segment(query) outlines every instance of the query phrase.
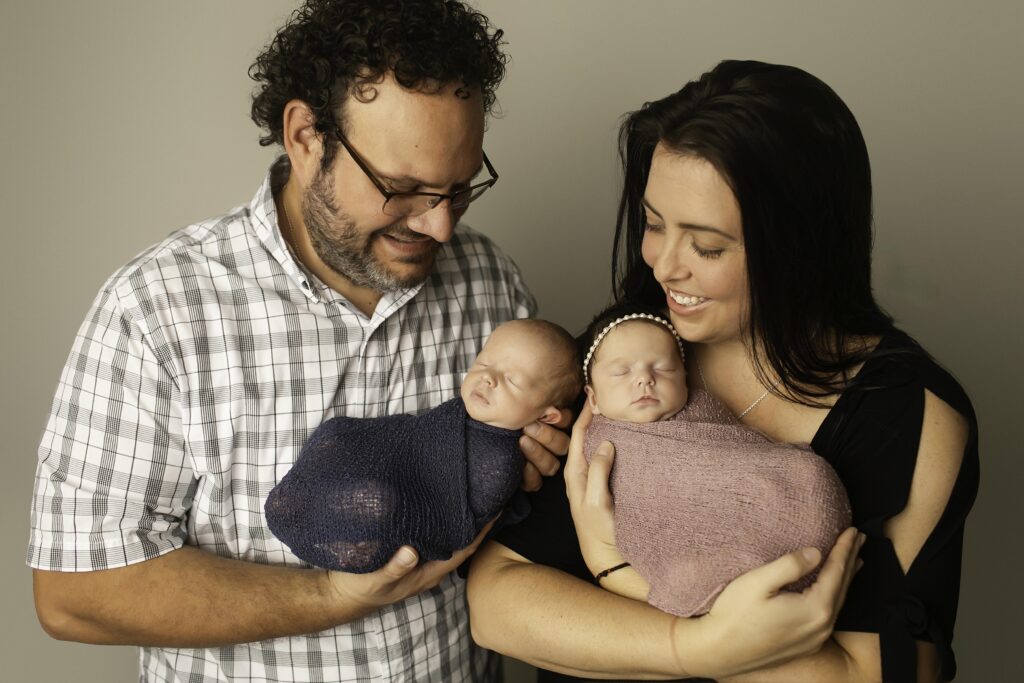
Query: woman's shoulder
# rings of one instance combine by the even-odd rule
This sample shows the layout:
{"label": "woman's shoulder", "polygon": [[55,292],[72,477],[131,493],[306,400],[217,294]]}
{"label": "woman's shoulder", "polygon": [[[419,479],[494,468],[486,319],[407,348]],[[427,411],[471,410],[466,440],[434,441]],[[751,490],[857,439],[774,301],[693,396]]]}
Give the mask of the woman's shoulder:
{"label": "woman's shoulder", "polygon": [[863,398],[872,402],[900,400],[899,396],[908,391],[930,392],[973,422],[975,418],[972,404],[965,390],[951,372],[941,364],[915,339],[901,330],[895,329],[881,337],[847,391],[864,394]]}

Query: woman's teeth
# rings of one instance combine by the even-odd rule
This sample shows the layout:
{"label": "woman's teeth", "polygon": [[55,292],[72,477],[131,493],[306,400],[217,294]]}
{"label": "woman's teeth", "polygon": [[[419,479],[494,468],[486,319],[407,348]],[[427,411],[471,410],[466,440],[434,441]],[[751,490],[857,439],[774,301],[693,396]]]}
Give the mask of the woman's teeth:
{"label": "woman's teeth", "polygon": [[681,295],[670,291],[671,298],[678,304],[685,306],[694,306],[703,303],[709,299],[704,297]]}

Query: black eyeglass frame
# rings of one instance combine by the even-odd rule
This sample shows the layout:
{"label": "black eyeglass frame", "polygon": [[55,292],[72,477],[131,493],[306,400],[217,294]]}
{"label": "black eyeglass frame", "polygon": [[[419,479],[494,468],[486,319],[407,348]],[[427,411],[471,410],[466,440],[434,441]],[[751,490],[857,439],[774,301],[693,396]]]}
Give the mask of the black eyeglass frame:
{"label": "black eyeglass frame", "polygon": [[[416,213],[409,212],[397,214],[396,217],[401,216],[414,217],[431,210],[439,205],[447,198],[450,202],[450,208],[455,209],[464,208],[477,199],[488,189],[496,183],[499,176],[483,150],[482,156],[485,167],[491,177],[487,180],[449,194],[417,191],[395,192],[388,190],[384,184],[372,171],[337,126],[333,130],[334,135],[349,153],[358,166],[385,198],[382,211],[387,214],[387,208],[392,199],[396,197],[426,197],[431,199],[423,211]],[[465,196],[464,202],[456,200]]]}

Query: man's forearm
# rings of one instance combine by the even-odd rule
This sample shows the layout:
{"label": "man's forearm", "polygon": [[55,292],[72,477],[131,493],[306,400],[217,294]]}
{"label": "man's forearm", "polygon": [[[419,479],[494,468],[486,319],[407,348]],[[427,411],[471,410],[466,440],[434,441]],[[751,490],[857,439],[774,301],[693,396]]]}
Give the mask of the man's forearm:
{"label": "man's forearm", "polygon": [[223,558],[187,546],[158,558],[117,569],[78,573],[34,571],[34,589],[38,615],[45,630],[57,639],[99,644],[126,644],[173,647],[210,647],[320,631],[365,615],[371,609],[355,603],[344,604],[337,596],[325,571],[264,565]]}

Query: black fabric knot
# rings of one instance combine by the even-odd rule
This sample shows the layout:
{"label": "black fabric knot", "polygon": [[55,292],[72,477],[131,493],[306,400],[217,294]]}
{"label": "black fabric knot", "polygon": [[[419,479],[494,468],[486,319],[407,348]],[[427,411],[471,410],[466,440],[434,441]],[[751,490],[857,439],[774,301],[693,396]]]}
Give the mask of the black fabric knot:
{"label": "black fabric knot", "polygon": [[890,622],[895,626],[903,626],[907,632],[916,637],[929,635],[929,619],[927,609],[920,599],[912,595],[903,595],[898,601],[891,605],[889,612]]}

